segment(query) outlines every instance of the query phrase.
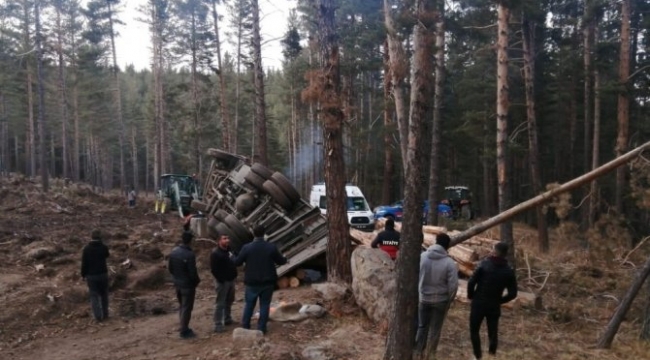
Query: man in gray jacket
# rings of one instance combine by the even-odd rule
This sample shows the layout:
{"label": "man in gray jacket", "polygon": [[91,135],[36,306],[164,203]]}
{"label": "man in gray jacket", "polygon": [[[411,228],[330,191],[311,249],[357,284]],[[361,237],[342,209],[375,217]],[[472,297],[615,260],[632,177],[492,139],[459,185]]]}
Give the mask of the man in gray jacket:
{"label": "man in gray jacket", "polygon": [[435,352],[440,338],[443,322],[450,305],[455,298],[458,286],[458,271],[456,263],[449,257],[447,250],[450,244],[450,239],[447,234],[443,233],[436,236],[436,243],[421,254],[419,278],[419,296],[418,327],[416,338],[415,352],[420,353],[425,349],[427,341],[431,341],[430,347],[431,351]]}

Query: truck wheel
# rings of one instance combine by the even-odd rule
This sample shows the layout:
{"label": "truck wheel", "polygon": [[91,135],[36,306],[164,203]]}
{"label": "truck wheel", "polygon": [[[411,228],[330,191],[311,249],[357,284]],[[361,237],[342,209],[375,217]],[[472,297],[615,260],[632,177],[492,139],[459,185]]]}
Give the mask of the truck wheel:
{"label": "truck wheel", "polygon": [[214,213],[213,217],[221,222],[224,222],[227,216],[229,216],[229,215],[225,210],[221,209],[220,209]]}
{"label": "truck wheel", "polygon": [[248,171],[250,172],[244,177],[245,181],[252,185],[255,189],[263,191],[263,183],[266,180],[256,173],[252,171]]}
{"label": "truck wheel", "polygon": [[266,180],[270,179],[273,173],[265,166],[259,163],[254,163],[251,167],[251,171],[258,175],[264,179]]}
{"label": "truck wheel", "polygon": [[471,220],[472,218],[472,213],[471,209],[469,205],[463,205],[461,208],[461,218],[464,220]]}
{"label": "truck wheel", "polygon": [[290,182],[283,174],[279,172],[272,173],[271,179],[287,196],[292,203],[298,202],[300,199],[300,195],[293,185]]}
{"label": "truck wheel", "polygon": [[276,184],[270,180],[266,180],[263,185],[264,190],[270,195],[272,199],[276,202],[282,207],[287,210],[291,209],[293,204]]}
{"label": "truck wheel", "polygon": [[210,235],[212,238],[216,238],[217,234],[216,226],[220,223],[219,222],[217,219],[213,218],[210,218],[207,223],[208,231]]}
{"label": "truck wheel", "polygon": [[198,200],[192,200],[191,205],[190,205],[192,209],[203,212],[207,212],[208,208],[209,208],[209,204],[206,203]]}
{"label": "truck wheel", "polygon": [[229,215],[225,218],[225,222],[228,226],[235,234],[237,236],[237,240],[242,244],[250,242],[252,240],[252,236],[251,232],[247,230],[241,222],[233,215]]}
{"label": "truck wheel", "polygon": [[235,243],[234,238],[235,238],[235,234],[234,233],[225,223],[221,222],[215,226],[216,233],[217,232],[218,233],[217,238],[218,240],[218,236],[225,235],[232,239],[233,239],[233,244]]}

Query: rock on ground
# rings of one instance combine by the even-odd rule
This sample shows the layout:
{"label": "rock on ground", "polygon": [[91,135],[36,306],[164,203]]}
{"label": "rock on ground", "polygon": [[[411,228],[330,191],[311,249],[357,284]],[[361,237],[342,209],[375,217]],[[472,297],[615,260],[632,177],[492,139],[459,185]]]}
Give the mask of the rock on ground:
{"label": "rock on ground", "polygon": [[386,325],[390,315],[393,302],[393,295],[396,290],[396,277],[394,269],[394,263],[384,251],[378,249],[366,248],[358,248],[353,252],[351,261],[353,279],[352,284],[352,291],[358,306],[363,309],[370,319],[381,325]]}
{"label": "rock on ground", "polygon": [[344,298],[347,294],[349,290],[346,286],[340,284],[332,283],[321,283],[317,284],[312,284],[312,288],[318,292],[322,296],[324,300],[329,301],[340,300]]}
{"label": "rock on ground", "polygon": [[233,330],[233,343],[240,346],[245,347],[249,347],[257,344],[264,341],[264,335],[262,331],[258,330],[252,330],[241,328],[237,328]]}

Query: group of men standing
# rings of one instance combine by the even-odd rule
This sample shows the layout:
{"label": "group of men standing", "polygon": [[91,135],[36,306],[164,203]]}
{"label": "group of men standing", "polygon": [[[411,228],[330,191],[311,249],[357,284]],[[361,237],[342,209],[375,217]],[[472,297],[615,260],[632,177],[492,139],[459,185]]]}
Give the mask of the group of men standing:
{"label": "group of men standing", "polygon": [[[260,307],[257,329],[266,334],[272,297],[277,279],[276,265],[286,264],[287,259],[282,256],[275,245],[264,240],[265,230],[263,226],[253,228],[254,240],[242,247],[238,255],[234,256],[230,251],[230,238],[224,234],[218,236],[217,247],[210,253],[210,270],[215,280],[216,302],[213,320],[215,332],[224,332],[227,326],[234,323],[231,312],[235,296],[235,280],[237,276],[237,267],[246,263],[244,274],[245,294],[245,303],[241,323],[242,328],[250,329],[252,316],[258,300]],[[189,327],[196,295],[196,289],[201,280],[196,265],[196,256],[190,245],[194,237],[192,233],[186,230],[181,234],[181,243],[173,249],[169,256],[168,270],[172,276],[179,307],[180,337],[186,339],[196,337],[194,331]],[[81,276],[88,284],[93,315],[96,320],[101,322],[108,318],[108,296],[109,284],[106,260],[109,256],[108,247],[102,242],[102,234],[98,229],[92,232],[91,240],[84,248],[82,253]]]}
{"label": "group of men standing", "polygon": [[[251,321],[256,304],[259,300],[260,308],[257,329],[266,334],[272,297],[277,279],[276,265],[286,264],[287,259],[281,255],[276,246],[264,240],[265,231],[264,227],[258,225],[253,230],[254,240],[243,246],[236,257],[230,251],[230,241],[229,236],[221,233],[218,237],[217,247],[210,254],[210,266],[211,272],[215,279],[216,295],[214,318],[214,332],[224,332],[227,326],[233,323],[231,311],[235,296],[235,280],[237,276],[237,267],[246,263],[244,274],[245,294],[245,303],[241,322],[241,326],[246,329],[251,329]],[[192,338],[197,336],[189,326],[195,297],[195,290],[200,281],[196,267],[196,260],[195,255],[190,246],[193,236],[191,232],[185,231],[182,236],[182,244],[174,248],[169,257],[168,269],[173,278],[179,304],[180,338]]]}
{"label": "group of men standing", "polygon": [[[235,296],[235,282],[238,266],[246,264],[244,276],[245,293],[241,327],[250,330],[252,314],[259,299],[260,307],[257,329],[266,334],[272,297],[277,279],[276,265],[284,265],[287,261],[274,244],[264,241],[265,229],[258,225],[253,230],[254,240],[243,246],[236,257],[230,252],[230,238],[225,233],[218,236],[217,247],[210,253],[210,270],[215,279],[216,299],[214,318],[214,332],[223,332],[233,321],[231,311]],[[418,324],[415,342],[415,353],[422,353],[430,341],[429,348],[435,352],[439,342],[445,317],[458,289],[458,271],[456,263],[449,256],[450,237],[443,233],[436,236],[436,243],[423,252],[420,257]],[[490,256],[482,261],[468,281],[467,294],[471,302],[469,321],[470,336],[475,358],[481,360],[482,352],[479,331],[484,319],[487,323],[489,344],[488,351],[492,355],[496,354],[498,342],[498,323],[501,313],[501,305],[514,299],[517,295],[516,275],[507,262],[508,244],[499,241]],[[189,326],[196,293],[196,287],[201,282],[196,265],[196,257],[191,245],[194,235],[186,229],[181,236],[181,244],[175,247],[169,256],[168,269],[172,276],[179,305],[180,337],[186,339],[197,336]],[[91,236],[91,240],[83,249],[81,275],[88,285],[93,315],[98,322],[108,318],[108,276],[106,260],[109,256],[108,248],[102,241],[102,233],[96,229]],[[386,251],[393,260],[398,256],[400,237],[393,220],[387,220],[384,231],[380,232],[370,246]]]}
{"label": "group of men standing", "polygon": [[[436,236],[436,243],[421,254],[418,286],[419,292],[419,300],[415,352],[421,354],[428,347],[432,353],[436,351],[440,338],[444,321],[448,310],[456,296],[458,285],[458,269],[456,263],[448,254],[451,240],[447,234],[443,233]],[[470,338],[475,359],[482,359],[481,341],[479,333],[482,322],[486,319],[489,340],[488,352],[492,355],[496,354],[498,343],[498,323],[501,313],[501,305],[514,299],[517,295],[517,285],[514,270],[510,267],[506,258],[509,248],[505,242],[499,242],[494,247],[493,253],[481,262],[468,281],[467,295],[471,302],[469,321]],[[374,248],[379,248],[386,252],[392,259],[396,259],[399,251],[400,234],[395,229],[394,221],[390,219],[385,222],[385,230],[379,233],[370,246]],[[503,295],[505,289],[507,294]]]}

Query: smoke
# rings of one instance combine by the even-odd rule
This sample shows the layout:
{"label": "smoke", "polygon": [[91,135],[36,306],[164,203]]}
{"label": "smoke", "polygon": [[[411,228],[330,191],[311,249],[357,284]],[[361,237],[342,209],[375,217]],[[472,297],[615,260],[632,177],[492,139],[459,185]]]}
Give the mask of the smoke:
{"label": "smoke", "polygon": [[313,184],[322,180],[322,164],[323,162],[322,133],[318,127],[312,129],[306,127],[301,130],[300,137],[301,141],[294,158],[290,158],[288,166],[285,170],[285,174],[289,175],[293,183],[300,189],[309,189]]}

